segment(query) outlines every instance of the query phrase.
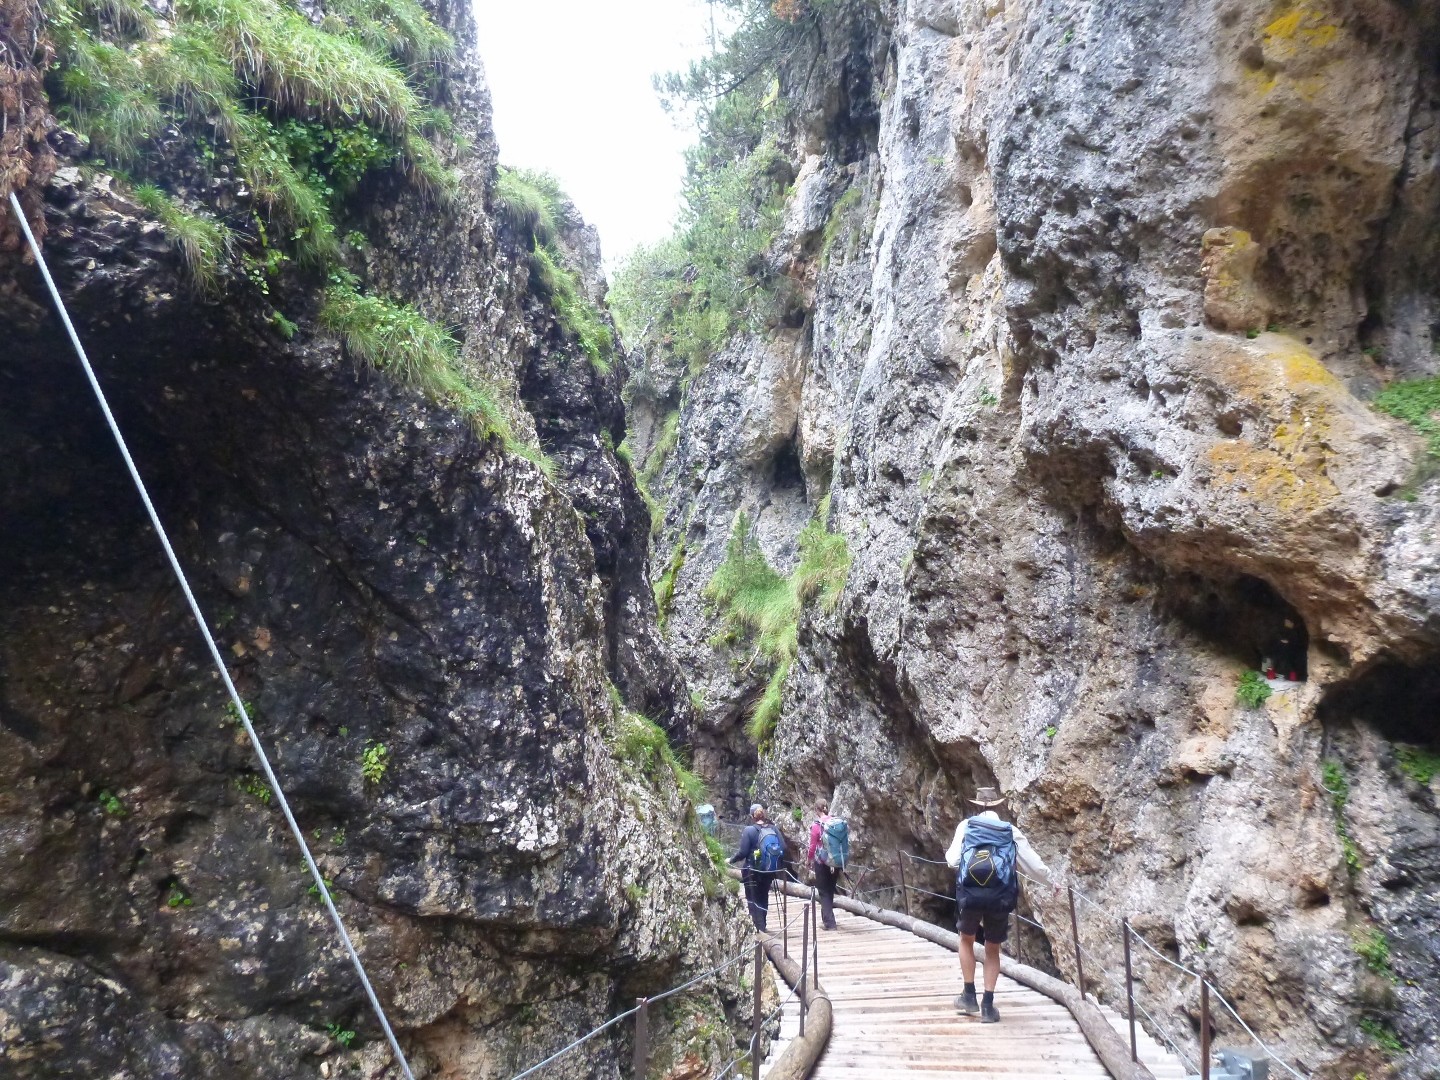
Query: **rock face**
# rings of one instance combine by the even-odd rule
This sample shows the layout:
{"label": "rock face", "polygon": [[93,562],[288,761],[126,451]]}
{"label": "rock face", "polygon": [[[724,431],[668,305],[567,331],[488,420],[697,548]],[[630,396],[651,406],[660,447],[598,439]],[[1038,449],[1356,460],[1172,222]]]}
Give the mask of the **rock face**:
{"label": "rock face", "polygon": [[[1366,403],[1388,382],[1440,373],[1440,177],[1437,160],[1440,30],[1434,5],[1373,2],[1168,4],[905,0],[827,8],[827,36],[783,76],[786,87],[845,87],[842,98],[799,99],[788,137],[797,175],[774,260],[803,290],[802,310],[772,332],[733,340],[690,385],[660,489],[668,508],[654,570],[684,541],[668,633],[706,694],[697,734],[721,761],[761,683],[708,642],[716,623],[702,596],[738,510],[748,511],[773,564],[793,565],[796,533],[826,493],[855,560],[838,611],[806,610],[781,724],[760,760],[758,791],[774,800],[832,796],[853,822],[860,861],[891,867],[898,847],[939,859],[974,787],[995,782],[1046,860],[1176,961],[1200,968],[1288,1062],[1321,1076],[1377,1075],[1392,1031],[1397,1075],[1437,1076],[1440,964],[1437,787],[1394,746],[1440,744],[1440,587],[1436,579],[1440,485],[1425,480],[1423,439]],[[1143,1002],[1178,1043],[1193,1049],[1199,1021],[1196,983],[1150,957],[1140,964]],[[1267,658],[1305,680],[1252,709],[1236,702],[1237,678]],[[1119,969],[1119,938],[1112,923],[1082,907],[1081,939],[1108,968]],[[1057,965],[1069,972],[1067,915],[1037,897]],[[719,776],[742,801],[750,747],[738,747]],[[946,893],[948,874],[932,867],[920,884]],[[1225,1017],[1221,1040],[1246,1039]]]}
{"label": "rock face", "polygon": [[[554,482],[461,418],[367,369],[316,325],[317,286],[298,275],[268,300],[240,279],[207,300],[188,287],[161,229],[106,176],[62,158],[68,143],[43,107],[34,70],[0,65],[0,100],[62,149],[52,180],[44,144],[21,146],[13,123],[0,146],[0,176],[44,212],[47,257],[284,786],[419,1076],[508,1077],[611,1016],[740,948],[734,901],[718,886],[681,795],[622,752],[611,689],[683,738],[688,711],[672,661],[659,647],[646,571],[649,518],[629,473],[609,448],[625,429],[617,373],[599,375],[529,283],[528,246],[491,212],[496,153],[467,4],[434,7],[461,45],[445,89],[474,147],[459,160],[460,192],[445,205],[429,202],[397,180],[373,179],[348,204],[369,244],[354,266],[367,284],[458,330],[464,366],[512,390],[516,428],[537,434],[558,467]],[[0,688],[0,1071],[8,1077],[399,1076],[265,784],[32,266],[25,265],[8,221],[0,237],[6,284],[0,334]],[[735,1053],[728,1025],[739,983],[701,985],[654,1027],[657,1069],[712,1072]],[[622,1025],[546,1075],[621,1076],[630,1029]],[[567,251],[594,249],[577,218],[563,224]],[[288,341],[269,314],[274,301],[299,327]],[[0,18],[32,17],[28,5],[9,3]],[[583,277],[599,289],[598,260]]]}

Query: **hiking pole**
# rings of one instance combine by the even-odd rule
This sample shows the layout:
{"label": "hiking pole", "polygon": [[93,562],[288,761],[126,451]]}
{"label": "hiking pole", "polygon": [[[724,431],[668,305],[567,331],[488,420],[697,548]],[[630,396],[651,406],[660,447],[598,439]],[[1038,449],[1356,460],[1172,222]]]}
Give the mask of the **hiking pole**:
{"label": "hiking pole", "polygon": [[1130,926],[1127,918],[1122,918],[1122,935],[1126,982],[1126,992],[1132,1062],[1138,1062],[1135,1021],[1135,1006],[1134,1001],[1130,933]]}
{"label": "hiking pole", "polygon": [[1085,984],[1081,954],[1081,949],[1078,936],[1078,922],[1076,912],[1075,897],[1073,885],[1067,886],[1070,920],[1071,924],[1077,974],[1077,985],[1083,1002],[1085,993]]}
{"label": "hiking pole", "polygon": [[641,997],[636,1001],[637,1009],[635,1024],[635,1037],[633,1075],[635,1080],[644,1080],[648,1070],[649,1049],[647,1024],[648,998]]}
{"label": "hiking pole", "polygon": [[752,1016],[751,1059],[751,1080],[759,1080],[760,1062],[759,1053],[762,999],[762,946],[757,942],[754,951],[754,978]]}

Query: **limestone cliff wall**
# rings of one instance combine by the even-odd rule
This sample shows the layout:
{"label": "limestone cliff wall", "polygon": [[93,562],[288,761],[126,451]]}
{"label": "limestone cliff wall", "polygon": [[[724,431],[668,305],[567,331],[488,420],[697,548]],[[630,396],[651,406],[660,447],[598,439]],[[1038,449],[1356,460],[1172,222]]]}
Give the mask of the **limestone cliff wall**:
{"label": "limestone cliff wall", "polygon": [[[1345,1078],[1387,1067],[1372,1032],[1391,1027],[1407,1049],[1390,1064],[1400,1076],[1436,1076],[1440,820],[1436,792],[1399,767],[1394,745],[1440,742],[1440,595],[1436,575],[1440,496],[1419,434],[1367,404],[1385,384],[1440,372],[1436,121],[1440,44],[1432,3],[905,0],[827,7],[828,34],[785,83],[798,104],[788,135],[796,175],[775,260],[804,296],[784,327],[736,339],[687,387],[676,446],[657,485],[669,502],[654,571],[684,542],[668,634],[705,696],[697,737],[739,803],[756,758],[737,729],[764,681],[713,636],[716,616],[703,597],[738,510],[747,510],[774,565],[794,565],[796,534],[826,493],[855,560],[837,612],[806,607],[781,722],[759,759],[757,790],[774,801],[833,795],[855,826],[860,859],[888,864],[898,846],[938,858],[976,785],[997,782],[1044,857],[1085,891],[1126,915],[1173,958],[1204,967],[1250,1022],[1304,1069]],[[1144,996],[1183,1041],[1198,1028],[1197,989],[1160,964],[1143,964]],[[1236,681],[1291,637],[1305,682],[1253,709],[1237,704]],[[1082,911],[1085,945],[1118,966],[1114,927]],[[1378,933],[1388,945],[1390,973],[1355,952]],[[1043,921],[1061,927],[1063,913],[1039,900]],[[921,883],[946,892],[943,871]]]}
{"label": "limestone cliff wall", "polygon": [[[672,781],[619,751],[612,690],[683,738],[687,711],[674,665],[659,647],[646,575],[648,512],[611,448],[624,430],[620,378],[589,363],[530,280],[528,240],[494,214],[495,148],[467,3],[431,7],[460,45],[437,90],[471,142],[455,159],[459,191],[446,203],[425,198],[397,177],[372,176],[346,206],[347,224],[368,238],[348,267],[369,287],[455,329],[465,369],[504,391],[517,431],[540,439],[557,466],[554,480],[460,416],[364,365],[315,321],[322,282],[288,271],[265,291],[235,272],[208,296],[193,289],[162,229],[55,121],[39,84],[45,41],[30,4],[4,3],[0,192],[16,186],[46,234],[46,253],[239,685],[419,1076],[507,1077],[634,1002],[735,949],[737,922]],[[224,1078],[398,1075],[227,702],[48,302],[9,219],[0,234],[5,300],[0,317],[0,851],[0,1072],[9,1077]],[[703,987],[654,1023],[657,1069],[708,1073],[735,1053],[727,1022],[739,989]],[[550,1070],[571,1078],[628,1075],[627,1027]],[[361,759],[375,745],[386,748],[384,775],[366,780]],[[577,218],[561,223],[568,249],[594,248]],[[216,182],[242,220],[246,193],[230,179]],[[181,191],[194,175],[178,170],[166,178]]]}

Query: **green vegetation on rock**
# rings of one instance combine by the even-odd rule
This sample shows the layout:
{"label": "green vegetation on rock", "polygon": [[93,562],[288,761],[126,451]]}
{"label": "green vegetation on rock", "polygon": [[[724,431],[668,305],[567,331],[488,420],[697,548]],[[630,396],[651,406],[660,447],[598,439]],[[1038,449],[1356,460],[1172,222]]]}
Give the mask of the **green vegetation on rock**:
{"label": "green vegetation on rock", "polygon": [[1440,753],[1418,746],[1398,743],[1393,750],[1398,765],[1404,774],[1421,785],[1428,786],[1440,771]]}
{"label": "green vegetation on rock", "polygon": [[793,573],[785,578],[771,567],[760,548],[749,519],[743,511],[736,516],[723,562],[717,567],[705,591],[724,617],[726,640],[752,639],[756,653],[773,665],[764,690],[746,723],[747,734],[757,746],[765,746],[773,736],[783,705],[785,686],[796,655],[799,617],[804,603],[817,596],[826,611],[837,607],[852,560],[843,534],[829,532],[825,524],[830,505],[827,495],[799,536],[800,559]]}
{"label": "green vegetation on rock", "polygon": [[612,332],[597,307],[584,297],[578,275],[566,265],[563,253],[557,243],[557,224],[563,213],[564,194],[554,178],[544,173],[500,167],[494,195],[495,207],[500,217],[516,231],[528,234],[531,244],[531,282],[549,300],[561,327],[575,338],[598,372],[603,375],[611,371],[615,345]]}
{"label": "green vegetation on rock", "polygon": [[674,548],[664,571],[654,587],[655,598],[657,607],[657,622],[662,634],[666,628],[670,608],[674,597],[678,576],[683,568],[686,556],[686,544],[683,537]]}
{"label": "green vegetation on rock", "polygon": [[1374,399],[1374,406],[1384,412],[1409,423],[1425,436],[1431,455],[1440,455],[1440,377],[1394,382]]}
{"label": "green vegetation on rock", "polygon": [[665,731],[657,724],[642,714],[618,707],[618,735],[615,745],[617,757],[635,767],[642,775],[653,777],[661,767],[667,770],[683,797],[695,806],[706,801],[705,784],[675,752]]}
{"label": "green vegetation on rock", "polygon": [[1395,979],[1390,960],[1389,940],[1383,931],[1373,928],[1355,933],[1352,940],[1355,951],[1361,958],[1370,971],[1389,980]]}
{"label": "green vegetation on rock", "polygon": [[1243,705],[1249,708],[1255,708],[1262,704],[1272,696],[1272,689],[1261,673],[1254,670],[1247,670],[1241,674],[1236,693],[1237,700]]}
{"label": "green vegetation on rock", "polygon": [[1348,871],[1353,874],[1360,870],[1359,850],[1348,832],[1346,811],[1350,788],[1339,761],[1331,759],[1322,764],[1322,783],[1330,796],[1335,816],[1336,831],[1340,839],[1344,860]]}
{"label": "green vegetation on rock", "polygon": [[[424,100],[426,67],[447,57],[452,44],[415,0],[341,0],[319,25],[281,0],[178,0],[164,19],[138,0],[43,0],[44,22],[57,54],[47,82],[62,120],[88,137],[98,163],[159,184],[186,161],[212,179],[238,175],[254,209],[253,222],[228,209],[238,244],[218,241],[227,234],[204,226],[202,215],[147,191],[142,200],[160,219],[200,286],[214,287],[226,256],[238,248],[264,276],[273,276],[287,257],[320,268],[339,257],[331,213],[333,199],[350,191],[368,171],[399,166],[416,186],[432,194],[448,194],[455,182],[430,139],[451,129],[451,122]],[[194,199],[208,198],[209,183],[198,183]]]}

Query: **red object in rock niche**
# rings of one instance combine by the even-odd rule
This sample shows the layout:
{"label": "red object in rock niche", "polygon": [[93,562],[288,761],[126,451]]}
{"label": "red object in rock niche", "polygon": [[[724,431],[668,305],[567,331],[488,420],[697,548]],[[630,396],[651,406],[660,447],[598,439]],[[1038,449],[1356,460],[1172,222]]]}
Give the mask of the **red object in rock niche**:
{"label": "red object in rock niche", "polygon": [[1265,676],[1268,679],[1274,679],[1278,677],[1275,669],[1273,667],[1266,669]]}
{"label": "red object in rock niche", "polygon": [[1292,671],[1288,674],[1288,682],[1299,682],[1298,676],[1296,672]]}

